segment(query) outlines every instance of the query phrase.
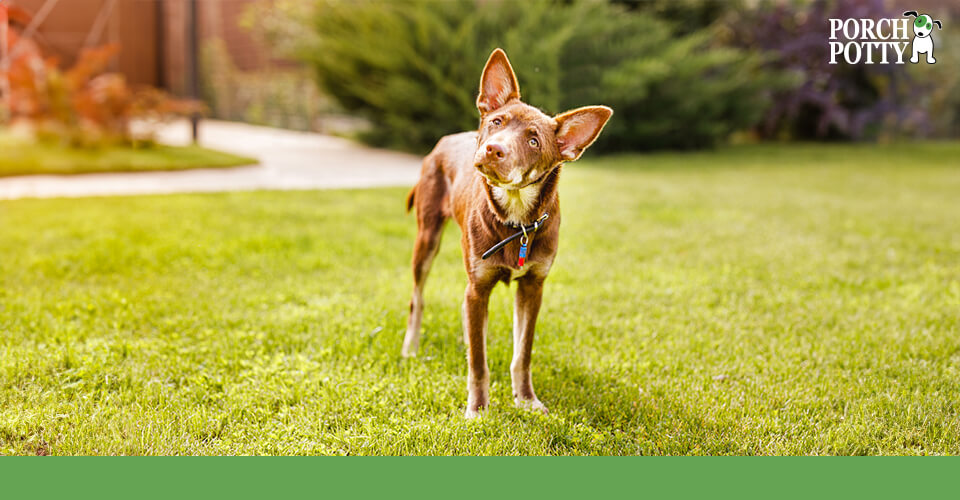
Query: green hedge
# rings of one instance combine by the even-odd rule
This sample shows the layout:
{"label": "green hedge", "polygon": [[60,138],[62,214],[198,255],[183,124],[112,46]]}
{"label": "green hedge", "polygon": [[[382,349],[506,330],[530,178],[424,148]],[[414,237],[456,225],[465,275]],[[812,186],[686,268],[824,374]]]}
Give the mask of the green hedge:
{"label": "green hedge", "polygon": [[289,19],[307,28],[299,34],[288,27],[275,34],[277,45],[292,48],[295,56],[312,66],[320,86],[346,109],[372,120],[373,128],[363,138],[374,145],[419,151],[428,150],[441,135],[477,127],[477,112],[474,105],[481,68],[493,47],[505,48],[518,75],[524,99],[551,114],[582,105],[606,104],[617,111],[595,148],[599,150],[634,150],[706,147],[726,138],[730,133],[756,124],[769,103],[766,90],[779,84],[779,77],[760,69],[759,56],[742,50],[712,47],[708,30],[679,35],[677,26],[667,19],[599,1],[555,1],[395,0],[390,2],[321,0]]}

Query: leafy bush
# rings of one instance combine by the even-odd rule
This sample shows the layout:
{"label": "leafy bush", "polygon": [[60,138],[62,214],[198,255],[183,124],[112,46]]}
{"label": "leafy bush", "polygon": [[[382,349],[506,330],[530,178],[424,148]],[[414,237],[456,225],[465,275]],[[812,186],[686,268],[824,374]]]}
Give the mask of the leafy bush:
{"label": "leafy bush", "polygon": [[761,59],[748,51],[711,46],[709,31],[700,30],[688,35],[677,35],[674,24],[621,6],[599,1],[555,1],[397,0],[393,2],[316,0],[310,10],[281,1],[278,9],[262,11],[261,25],[273,38],[274,43],[311,66],[321,87],[345,109],[369,118],[374,126],[364,139],[374,144],[421,151],[428,149],[443,134],[475,128],[478,116],[474,105],[481,67],[494,47],[505,48],[516,70],[525,100],[551,113],[589,104],[607,104],[617,111],[595,148],[610,150],[705,147],[723,139],[732,132],[755,124],[769,104],[766,89],[784,84],[775,74],[760,69]]}
{"label": "leafy bush", "polygon": [[768,111],[759,130],[761,136],[806,139],[866,139],[883,135],[926,134],[929,130],[926,110],[917,104],[914,96],[926,94],[927,86],[910,75],[905,66],[876,64],[829,64],[829,18],[899,18],[902,10],[893,10],[882,0],[851,2],[818,0],[810,3],[786,3],[764,4],[753,10],[732,11],[727,21],[730,43],[737,46],[759,48],[770,51],[775,57],[768,59],[768,68],[793,73],[802,84],[776,92],[775,103]]}
{"label": "leafy bush", "polygon": [[745,7],[743,0],[611,0],[610,3],[619,4],[628,9],[637,11],[672,25],[676,34],[687,34],[712,25],[728,11]]}
{"label": "leafy bush", "polygon": [[955,29],[960,18],[960,5],[955,4],[951,7],[937,10],[937,17],[943,21],[944,26],[953,28],[935,32],[933,36],[938,47],[949,47],[949,50],[940,50],[936,52],[937,63],[932,66],[923,66],[917,70],[930,75],[931,89],[929,98],[920,103],[929,109],[934,136],[945,138],[960,138],[960,49],[960,30]]}

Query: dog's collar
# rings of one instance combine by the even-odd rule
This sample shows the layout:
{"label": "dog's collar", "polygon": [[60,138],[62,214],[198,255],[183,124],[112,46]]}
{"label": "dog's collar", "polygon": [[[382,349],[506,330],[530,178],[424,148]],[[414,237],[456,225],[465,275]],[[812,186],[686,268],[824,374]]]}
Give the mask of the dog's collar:
{"label": "dog's collar", "polygon": [[543,213],[540,218],[529,224],[524,224],[512,222],[505,221],[501,221],[502,224],[508,227],[519,230],[522,233],[525,227],[526,232],[535,231],[542,225],[545,220],[549,218],[549,214]]}
{"label": "dog's collar", "polygon": [[535,233],[549,217],[549,213],[543,213],[540,217],[532,223],[527,225],[505,222],[501,222],[506,226],[519,230],[517,232],[501,241],[496,244],[482,254],[481,258],[486,259],[515,239],[525,235]]}

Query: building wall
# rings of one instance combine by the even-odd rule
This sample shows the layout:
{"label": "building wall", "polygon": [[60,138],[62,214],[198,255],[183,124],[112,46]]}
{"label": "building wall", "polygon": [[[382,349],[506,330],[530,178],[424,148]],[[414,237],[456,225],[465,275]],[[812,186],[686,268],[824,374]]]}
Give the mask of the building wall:
{"label": "building wall", "polygon": [[[204,40],[219,38],[223,40],[234,65],[241,70],[248,71],[268,68],[271,62],[267,51],[256,42],[239,24],[241,18],[247,7],[258,0],[197,0],[197,27],[201,48]],[[163,20],[165,25],[164,34],[164,73],[160,85],[179,94],[185,93],[186,73],[189,62],[186,49],[188,10],[189,0],[157,0],[162,2]]]}
{"label": "building wall", "polygon": [[[111,69],[123,73],[131,83],[159,86],[181,95],[185,94],[188,64],[187,41],[188,0],[60,0],[39,27],[35,37],[45,54],[56,55],[65,66],[72,64],[85,44],[100,45],[107,43],[119,43],[121,47],[119,56]],[[265,68],[272,64],[269,55],[238,23],[247,6],[258,0],[197,0],[198,12],[198,33],[200,41],[214,37],[223,39],[234,63],[240,70],[247,71]],[[12,0],[16,5],[34,14],[49,0]],[[98,17],[107,8],[109,14],[100,32],[90,35]]]}
{"label": "building wall", "polygon": [[234,63],[239,69],[245,71],[261,69],[270,64],[270,58],[267,52],[240,24],[241,17],[249,5],[255,3],[255,0],[213,0],[200,2],[202,8],[200,13],[201,33],[201,38],[219,37],[224,41]]}
{"label": "building wall", "polygon": [[[56,56],[63,65],[71,65],[85,45],[95,46],[110,43],[120,43],[121,51],[111,69],[125,74],[130,82],[137,84],[158,84],[161,71],[159,65],[157,0],[116,0],[100,31],[94,33],[93,28],[99,15],[109,6],[112,0],[60,0],[39,26],[34,37],[45,54]],[[47,0],[14,0],[14,4],[36,15]]]}

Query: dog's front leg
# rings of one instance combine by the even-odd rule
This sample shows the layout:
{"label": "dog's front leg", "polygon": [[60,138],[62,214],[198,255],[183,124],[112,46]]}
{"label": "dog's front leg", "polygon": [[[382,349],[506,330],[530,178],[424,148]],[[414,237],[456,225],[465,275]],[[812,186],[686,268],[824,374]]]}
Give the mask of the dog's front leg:
{"label": "dog's front leg", "polygon": [[518,289],[515,297],[513,338],[514,342],[513,356],[511,364],[511,372],[514,400],[517,407],[537,410],[546,413],[547,409],[539,400],[534,391],[530,368],[535,329],[542,297],[544,278],[533,274],[529,274],[518,280]]}
{"label": "dog's front leg", "polygon": [[465,414],[466,418],[473,418],[479,416],[479,411],[487,407],[489,403],[489,372],[486,360],[486,351],[485,338],[487,323],[489,297],[495,281],[491,284],[483,283],[475,283],[471,281],[466,287],[464,307],[464,328],[468,342],[467,349],[468,371],[467,381],[468,399]]}

